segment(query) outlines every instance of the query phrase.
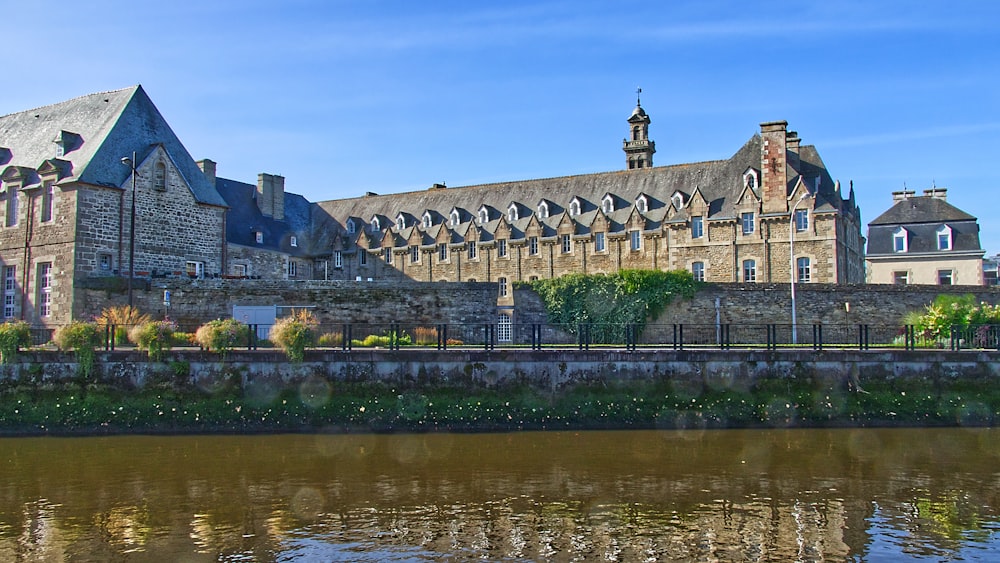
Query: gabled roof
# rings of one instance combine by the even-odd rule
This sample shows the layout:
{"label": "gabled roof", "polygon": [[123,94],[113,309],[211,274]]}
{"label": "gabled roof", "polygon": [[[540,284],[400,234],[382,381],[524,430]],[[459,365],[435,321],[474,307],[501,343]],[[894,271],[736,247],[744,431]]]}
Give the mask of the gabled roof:
{"label": "gabled roof", "polygon": [[3,166],[21,166],[34,169],[47,160],[56,157],[56,140],[63,140],[68,152],[58,157],[68,163],[68,173],[59,183],[79,182],[98,186],[121,187],[129,176],[131,170],[120,162],[134,151],[140,156],[148,154],[153,146],[161,144],[174,161],[197,201],[209,205],[226,206],[225,201],[210,183],[142,88],[137,85],[125,89],[91,94],[60,103],[15,113],[0,117],[0,145],[10,150],[10,158]]}
{"label": "gabled roof", "polygon": [[[257,186],[223,178],[217,178],[218,193],[222,194],[229,207],[226,224],[226,240],[230,243],[299,255],[318,254],[327,249],[309,248],[307,244],[313,244],[317,241],[305,240],[310,232],[310,217],[312,206],[303,196],[284,192],[284,220],[278,220],[262,214],[255,199]],[[299,246],[291,247],[288,240],[291,235],[296,235],[299,239]],[[263,233],[263,244],[256,243],[255,235],[258,231]],[[364,227],[363,221],[358,227]]]}
{"label": "gabled roof", "polygon": [[[979,227],[975,217],[956,208],[940,198],[931,196],[914,196],[895,202],[892,207],[869,224],[867,251],[868,256],[891,255],[903,257],[909,254],[926,253],[982,252],[979,237]],[[905,229],[907,238],[907,253],[894,253],[893,235],[901,227]],[[937,239],[938,230],[946,226],[951,230],[951,248],[947,250],[938,250]]]}

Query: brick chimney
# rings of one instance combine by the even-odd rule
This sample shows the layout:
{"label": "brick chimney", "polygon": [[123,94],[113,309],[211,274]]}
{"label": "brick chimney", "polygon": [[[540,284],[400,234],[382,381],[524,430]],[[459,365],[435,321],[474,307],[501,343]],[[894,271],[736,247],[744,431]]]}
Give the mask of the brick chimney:
{"label": "brick chimney", "polygon": [[258,177],[256,196],[258,207],[263,215],[272,217],[276,220],[284,220],[284,177],[276,175],[261,173]]}
{"label": "brick chimney", "polygon": [[216,185],[216,162],[209,159],[204,159],[196,162],[196,163],[213,187]]}
{"label": "brick chimney", "polygon": [[787,121],[761,122],[762,152],[761,158],[762,188],[762,213],[784,213],[788,211],[787,190],[786,155]]}
{"label": "brick chimney", "polygon": [[796,131],[788,131],[786,137],[786,148],[787,160],[790,167],[798,173],[800,170],[800,156],[799,151],[801,141]]}

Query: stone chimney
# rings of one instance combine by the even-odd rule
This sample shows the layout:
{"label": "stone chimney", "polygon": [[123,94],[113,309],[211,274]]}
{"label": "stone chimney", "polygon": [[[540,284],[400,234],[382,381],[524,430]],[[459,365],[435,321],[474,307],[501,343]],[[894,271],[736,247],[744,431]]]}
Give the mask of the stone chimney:
{"label": "stone chimney", "polygon": [[256,196],[258,207],[263,215],[272,217],[276,220],[284,220],[284,177],[276,175],[261,173],[258,177]]}
{"label": "stone chimney", "polygon": [[787,121],[761,122],[762,152],[761,156],[762,190],[762,213],[784,213],[788,211],[787,190],[786,155]]}
{"label": "stone chimney", "polygon": [[796,131],[788,131],[786,137],[787,161],[791,168],[797,172],[800,172],[800,160],[799,151],[801,141]]}
{"label": "stone chimney", "polygon": [[948,200],[946,195],[948,189],[944,188],[940,188],[934,187],[930,189],[925,189],[923,193],[925,197],[930,197],[938,199],[944,201]]}
{"label": "stone chimney", "polygon": [[893,201],[896,202],[903,201],[915,195],[915,191],[909,190],[898,191],[892,192]]}
{"label": "stone chimney", "polygon": [[196,162],[196,163],[206,177],[210,184],[214,187],[216,184],[216,162],[209,159],[204,159]]}

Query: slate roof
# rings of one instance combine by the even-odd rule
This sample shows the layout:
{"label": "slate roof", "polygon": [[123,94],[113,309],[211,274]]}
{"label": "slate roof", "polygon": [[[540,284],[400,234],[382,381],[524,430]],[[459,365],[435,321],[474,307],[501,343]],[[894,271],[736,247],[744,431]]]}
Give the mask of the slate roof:
{"label": "slate roof", "polygon": [[[977,218],[951,205],[941,198],[929,196],[914,196],[895,202],[891,208],[869,223],[867,256],[888,255],[904,256],[917,253],[951,253],[967,251],[981,251]],[[946,224],[952,230],[952,248],[948,250],[938,250],[937,245],[937,230]],[[895,253],[893,243],[893,236],[900,226],[907,230],[907,253]]]}
{"label": "slate roof", "polygon": [[127,180],[131,170],[121,164],[121,158],[136,152],[139,163],[158,145],[163,145],[189,186],[196,200],[204,204],[224,206],[225,202],[205,176],[139,84],[125,89],[91,94],[63,102],[7,115],[0,117],[0,147],[10,151],[0,151],[0,167],[16,166],[37,169],[47,160],[55,158],[57,146],[54,140],[58,137],[71,140],[66,153],[58,158],[65,162],[66,176],[60,179],[59,184],[78,182],[99,186],[120,188]]}
{"label": "slate roof", "polygon": [[[549,202],[550,217],[542,220],[544,236],[553,236],[563,209],[568,209],[574,197],[587,203],[582,214],[575,217],[577,234],[585,234],[604,196],[611,193],[616,202],[616,209],[608,215],[612,232],[622,230],[632,211],[637,197],[645,194],[649,203],[649,210],[644,214],[647,230],[669,221],[671,195],[680,190],[686,201],[698,189],[709,203],[709,219],[735,219],[737,201],[743,190],[743,173],[749,168],[759,169],[762,139],[755,134],[730,159],[658,167],[440,189],[322,201],[315,205],[343,228],[348,217],[362,217],[367,224],[374,215],[395,217],[401,212],[419,216],[426,210],[434,210],[446,217],[454,207],[477,211],[483,206],[497,210],[504,216],[512,202],[520,209],[519,218],[512,226],[512,238],[522,237],[530,214],[534,214],[541,199]],[[852,214],[858,212],[852,197],[844,198],[812,145],[801,146],[799,171],[789,168],[789,191],[800,176],[815,196],[815,210]],[[486,229],[493,232],[492,215]]]}
{"label": "slate roof", "polygon": [[[220,177],[216,181],[216,188],[229,207],[226,223],[226,238],[229,243],[287,253],[294,256],[306,256],[319,255],[321,251],[310,237],[310,217],[312,204],[300,195],[284,192],[284,217],[281,221],[262,214],[256,202],[256,186]],[[259,231],[263,233],[263,244],[256,243],[256,234]],[[290,239],[293,235],[297,237],[298,246],[294,247],[290,246]]]}

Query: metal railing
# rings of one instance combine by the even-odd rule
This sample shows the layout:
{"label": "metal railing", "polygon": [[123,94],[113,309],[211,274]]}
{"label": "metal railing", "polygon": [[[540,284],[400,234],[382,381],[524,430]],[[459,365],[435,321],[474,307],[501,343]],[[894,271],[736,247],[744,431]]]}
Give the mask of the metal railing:
{"label": "metal railing", "polygon": [[[584,323],[569,326],[539,323],[446,323],[430,324],[399,321],[387,323],[344,323],[319,325],[317,348],[334,350],[419,348],[440,350],[457,349],[561,349],[572,350],[612,349],[630,351],[645,349],[693,350],[699,349],[800,350],[852,349],[857,350],[887,349],[910,350],[923,349],[1000,351],[1000,325],[983,325],[968,327],[954,327],[944,335],[919,330],[912,325],[830,324],[800,324],[794,328],[789,324],[708,324],[686,323],[637,325]],[[271,325],[250,324],[247,339],[234,348],[253,350],[274,348],[267,338]],[[123,338],[127,327],[109,326],[104,329],[103,348],[107,350],[133,347]],[[174,348],[199,346],[190,338],[197,328],[181,326],[172,344]]]}

